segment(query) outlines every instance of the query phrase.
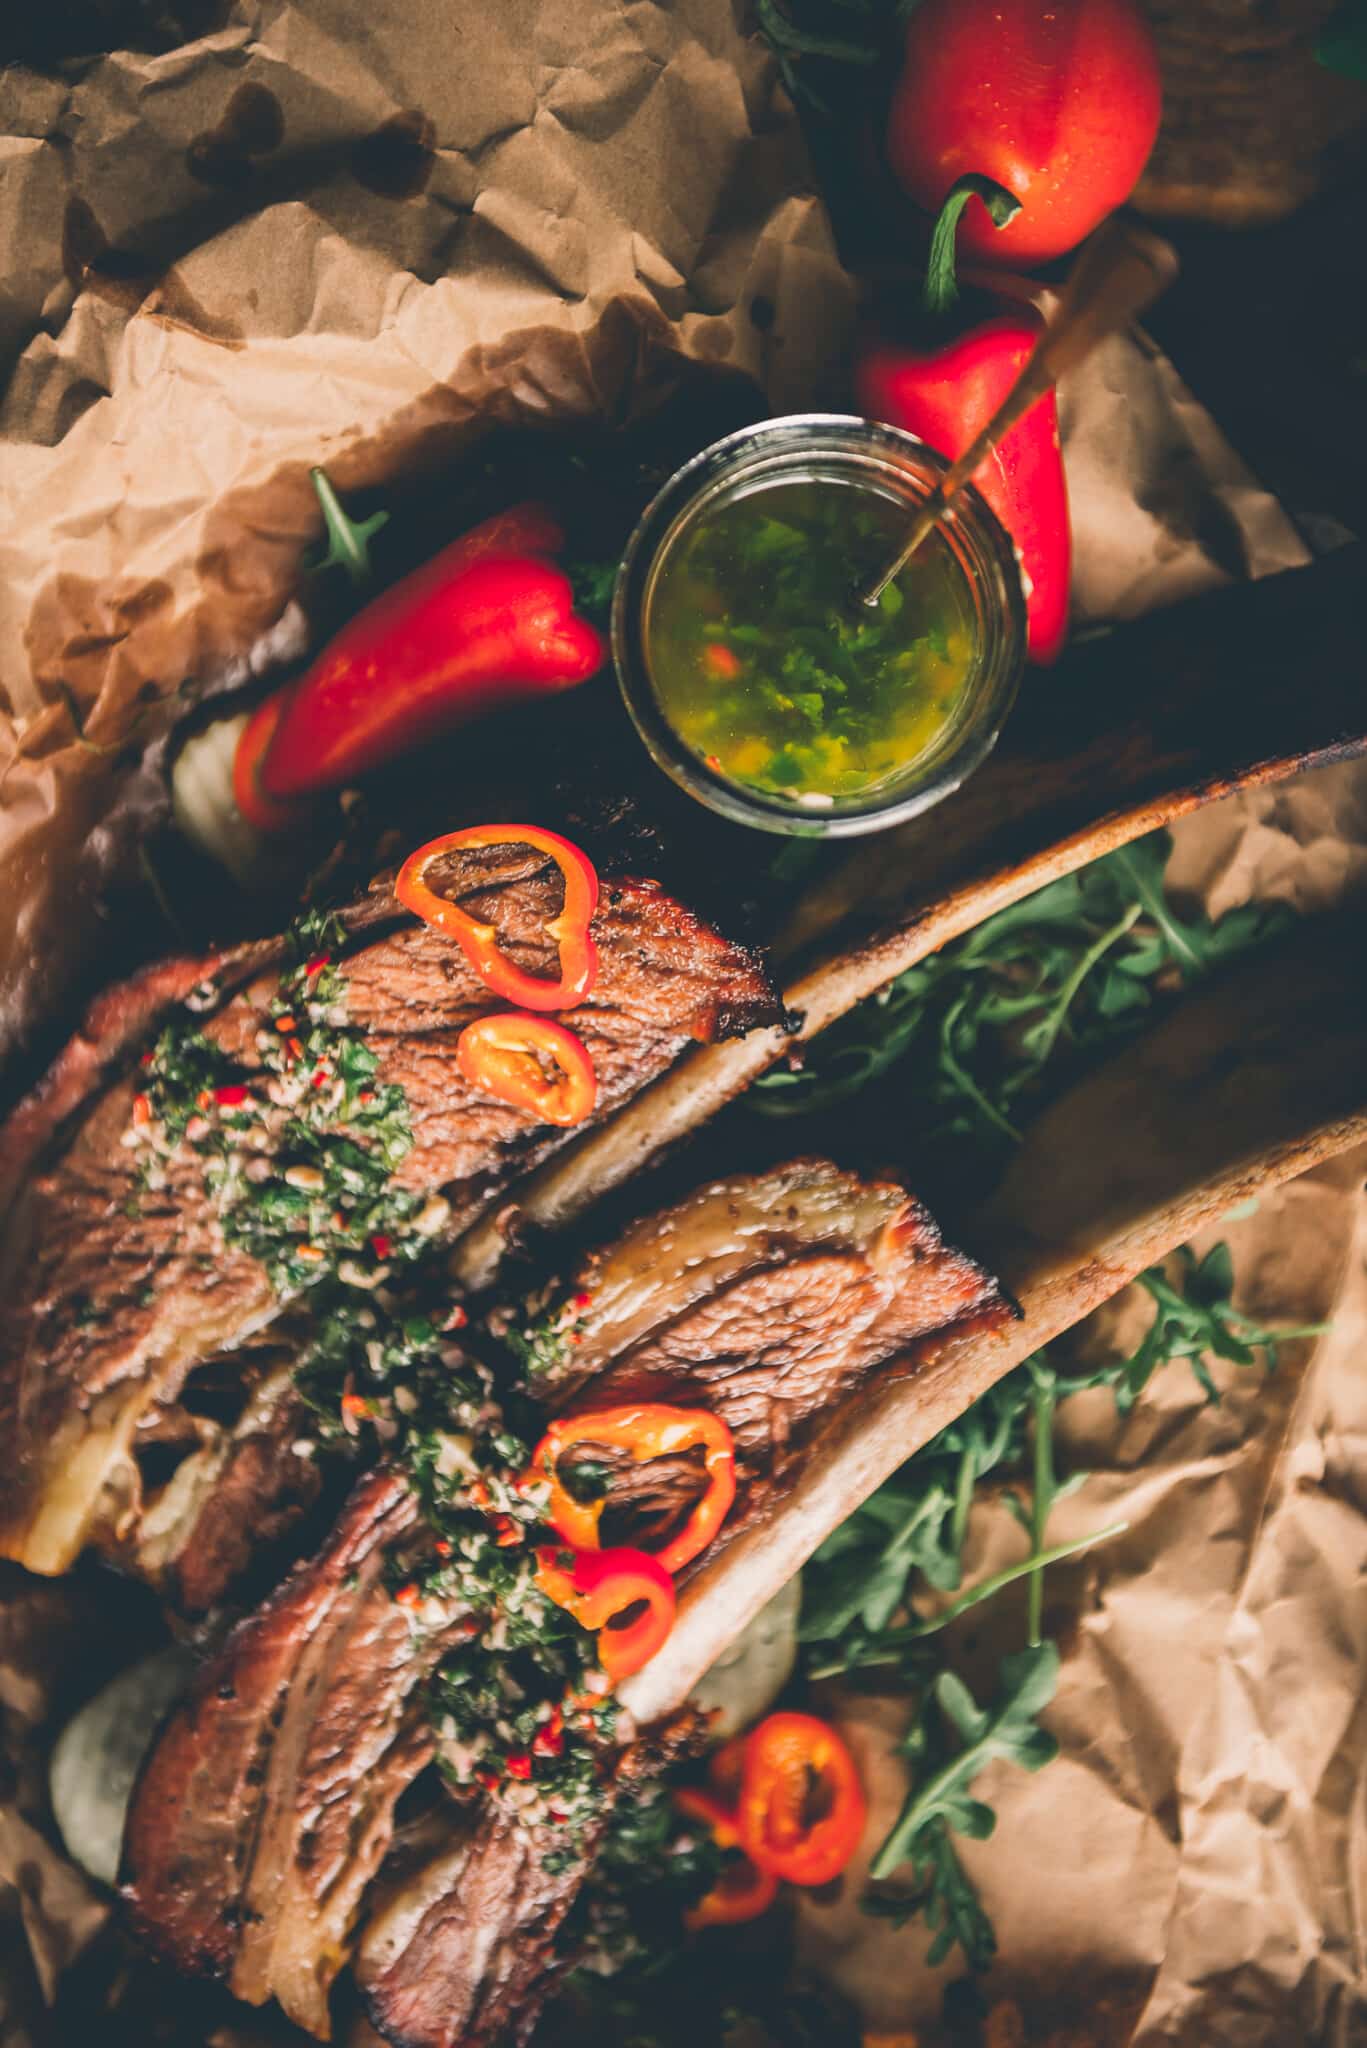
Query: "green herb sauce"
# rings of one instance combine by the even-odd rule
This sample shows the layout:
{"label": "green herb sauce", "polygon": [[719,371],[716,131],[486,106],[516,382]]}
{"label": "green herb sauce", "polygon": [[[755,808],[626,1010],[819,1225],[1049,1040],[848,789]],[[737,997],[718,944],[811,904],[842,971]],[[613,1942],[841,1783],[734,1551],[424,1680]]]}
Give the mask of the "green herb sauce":
{"label": "green herb sauce", "polygon": [[[465,1637],[443,1660],[427,1690],[441,1770],[458,1787],[476,1783],[522,1821],[564,1828],[553,1861],[574,1859],[601,1807],[599,1787],[618,1712],[597,1665],[595,1636],[547,1598],[535,1581],[548,1489],[525,1478],[541,1422],[528,1413],[525,1430],[509,1419],[489,1366],[468,1340],[466,1312],[450,1305],[429,1255],[448,1211],[443,1200],[394,1188],[393,1176],[414,1142],[404,1090],[379,1078],[377,1059],[347,1015],[344,928],[334,919],[310,916],[290,934],[288,963],[242,1064],[204,1034],[190,1009],[168,1023],[144,1064],[130,1135],[148,1191],[166,1185],[171,1160],[196,1155],[226,1240],[260,1260],[282,1299],[308,1295],[313,1335],[295,1376],[317,1451],[371,1462],[379,1454],[406,1470],[432,1539],[418,1562],[394,1563],[389,1579],[415,1633],[462,1625]],[[548,1368],[570,1338],[563,1330],[545,1338]]]}
{"label": "green herb sauce", "polygon": [[870,493],[831,483],[791,482],[752,492],[699,519],[665,557],[650,596],[646,627],[649,667],[659,706],[677,734],[713,772],[756,791],[813,809],[876,793],[914,768],[956,716],[971,670],[976,646],[964,579],[944,539],[932,534],[871,610],[854,603],[853,593],[892,557],[906,529],[906,509]]}

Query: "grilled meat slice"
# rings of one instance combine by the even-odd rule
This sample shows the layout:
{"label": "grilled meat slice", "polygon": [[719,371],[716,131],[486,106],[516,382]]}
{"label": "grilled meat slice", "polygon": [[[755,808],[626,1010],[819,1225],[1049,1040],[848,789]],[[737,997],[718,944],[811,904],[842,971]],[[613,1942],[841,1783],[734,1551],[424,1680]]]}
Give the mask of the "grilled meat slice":
{"label": "grilled meat slice", "polygon": [[[416,1692],[460,1627],[413,1635],[377,1578],[383,1555],[421,1541],[410,1495],[385,1472],[360,1485],[327,1550],[232,1637],[153,1754],[137,1796],[127,1844],[137,1919],[161,1954],[187,1968],[212,1969],[252,2003],[274,1995],[301,2024],[325,2031],[328,1988],[347,1951],[351,1918],[393,1832],[394,1799],[431,1753],[431,1737],[417,1723]],[[1012,1308],[985,1273],[943,1243],[928,1214],[896,1182],[865,1182],[820,1160],[714,1183],[592,1258],[526,1337],[534,1391],[553,1405],[649,1400],[702,1401],[728,1418],[736,1435],[741,1488],[728,1528],[760,1515],[819,1429],[876,1371],[910,1369],[954,1330],[1002,1322]],[[592,1832],[567,1858],[567,1830],[494,1794],[478,1814],[453,1807],[425,1816],[422,1857],[381,1878],[359,1949],[356,1975],[371,2022],[399,2048],[482,2048],[526,2036],[558,1961],[556,1937],[593,1854]],[[667,1518],[696,1480],[687,1458],[660,1472],[638,1469],[609,1512]],[[621,1752],[602,1787],[602,1815],[650,1764],[656,1745],[636,1741]]]}
{"label": "grilled meat slice", "polygon": [[244,1580],[263,1591],[286,1561],[277,1557],[290,1533],[321,1497],[323,1476],[307,1434],[308,1414],[294,1383],[294,1370],[306,1337],[300,1316],[287,1314],[244,1344],[196,1369],[177,1401],[144,1415],[132,1445],[141,1496],[123,1512],[114,1511],[94,1533],[94,1545],[109,1562],[154,1586],[171,1607],[186,1617],[201,1617],[244,1589]]}
{"label": "grilled meat slice", "polygon": [[[983,1269],[944,1241],[927,1211],[894,1181],[864,1181],[822,1160],[802,1160],[764,1174],[720,1180],[630,1229],[610,1250],[593,1255],[525,1335],[530,1391],[556,1408],[607,1407],[637,1401],[706,1405],[727,1420],[737,1441],[738,1500],[718,1541],[723,1542],[765,1507],[819,1428],[875,1373],[912,1371],[955,1333],[1009,1321],[1013,1306]],[[658,1490],[687,1505],[687,1468],[658,1475]],[[668,1499],[645,1496],[641,1506],[656,1520],[669,1511]],[[584,1455],[612,1459],[587,1441]]]}
{"label": "grilled meat slice", "polygon": [[126,1892],[137,1928],[157,1955],[184,1971],[217,1977],[252,2005],[274,1996],[299,2025],[326,2038],[330,1985],[345,1962],[352,1919],[392,1839],[395,1804],[432,1754],[432,1736],[420,1699],[422,1683],[451,1640],[440,1628],[416,1634],[381,1577],[384,1567],[423,1541],[416,1504],[401,1475],[381,1469],[358,1483],[320,1556],[298,1568],[270,1600],[237,1628],[203,1669],[151,1752],[135,1792],[125,1839]]}
{"label": "grilled meat slice", "polygon": [[[205,1188],[203,1158],[183,1142],[164,1164],[164,1185],[144,1187],[138,1151],[128,1143],[138,1089],[133,1018],[151,1023],[168,996],[190,983],[186,963],[154,986],[144,976],[123,1006],[107,997],[102,1012],[124,1059],[119,1072],[84,1037],[0,1135],[0,1165],[40,1164],[9,1205],[0,1268],[9,1313],[0,1332],[0,1433],[10,1454],[0,1492],[0,1551],[39,1572],[63,1571],[102,1524],[117,1520],[124,1538],[144,1505],[135,1447],[140,1424],[175,1402],[188,1375],[271,1321],[281,1307],[264,1266],[224,1234],[223,1219]],[[393,1177],[399,1189],[441,1193],[450,1232],[463,1228],[519,1174],[573,1137],[471,1087],[457,1072],[453,1049],[466,1023],[497,1006],[454,945],[397,910],[387,883],[345,920],[354,935],[343,960],[347,1018],[379,1061],[376,1085],[401,1087],[414,1143]],[[608,1116],[694,1042],[776,1019],[780,1012],[760,965],[647,880],[606,882],[593,926],[601,967],[593,994],[573,1015],[599,1075],[595,1121]],[[497,927],[506,950],[531,972],[554,973],[556,954],[544,928],[559,906],[560,878],[541,858],[500,851],[501,868],[487,856],[450,863],[444,885],[475,916]],[[252,954],[244,977],[241,956],[231,956],[232,993],[199,988],[194,1005],[202,1033],[249,1084],[262,1073],[258,1034],[269,1027],[280,967]],[[278,1146],[289,1111],[266,1107],[262,1122],[265,1153]]]}
{"label": "grilled meat slice", "polygon": [[381,1885],[357,1946],[355,1974],[370,2021],[394,2048],[509,2048],[527,2041],[567,1959],[557,1938],[592,1866],[594,1852],[615,1806],[631,1798],[685,1751],[694,1736],[691,1715],[621,1750],[611,1777],[602,1784],[598,1825],[567,1854],[564,1829],[542,1824],[528,1825],[499,1813],[469,1818],[424,1865],[390,1885]]}

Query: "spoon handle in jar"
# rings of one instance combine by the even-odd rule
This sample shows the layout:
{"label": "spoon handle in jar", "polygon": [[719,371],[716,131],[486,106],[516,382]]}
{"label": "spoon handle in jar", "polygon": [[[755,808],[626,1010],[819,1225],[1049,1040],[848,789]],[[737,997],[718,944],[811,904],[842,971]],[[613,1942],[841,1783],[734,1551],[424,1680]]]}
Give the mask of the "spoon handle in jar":
{"label": "spoon handle in jar", "polygon": [[865,605],[876,605],[885,587],[898,575],[940,519],[954,493],[973,476],[994,447],[1065,371],[1078,366],[1099,342],[1136,317],[1169,285],[1177,271],[1176,255],[1169,245],[1138,224],[1116,215],[1089,241],[1071,272],[1053,316],[1010,391],[980,434],[950,467],[912,521],[899,555],[858,596]]}

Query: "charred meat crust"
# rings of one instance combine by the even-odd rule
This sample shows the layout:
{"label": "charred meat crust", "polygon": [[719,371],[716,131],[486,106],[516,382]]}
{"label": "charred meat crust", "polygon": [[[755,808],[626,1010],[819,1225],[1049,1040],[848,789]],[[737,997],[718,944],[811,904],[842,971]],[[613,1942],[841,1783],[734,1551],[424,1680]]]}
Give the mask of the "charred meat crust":
{"label": "charred meat crust", "polygon": [[[571,1280],[563,1298],[588,1304],[573,1322],[573,1341],[531,1388],[556,1407],[580,1410],[644,1401],[705,1405],[729,1422],[736,1444],[739,1497],[708,1558],[764,1510],[812,1439],[870,1377],[912,1373],[951,1337],[1011,1320],[1016,1308],[980,1265],[947,1243],[931,1215],[898,1182],[859,1179],[815,1158],[756,1175],[715,1182],[631,1229],[610,1250],[593,1255]],[[686,1469],[668,1475],[676,1503],[693,1490]]]}
{"label": "charred meat crust", "polygon": [[201,1671],[189,1698],[175,1711],[148,1758],[135,1792],[126,1833],[124,1894],[137,1932],[158,1957],[187,1973],[214,1976],[251,2004],[275,1995],[299,2025],[326,2035],[329,1984],[344,1961],[352,1917],[390,1842],[396,1801],[431,1755],[432,1738],[421,1707],[420,1685],[448,1644],[440,1630],[416,1641],[381,1576],[386,1563],[422,1541],[417,1506],[401,1475],[381,1469],[359,1482],[321,1554],[296,1569],[272,1598],[238,1627]]}
{"label": "charred meat crust", "polygon": [[[279,1308],[263,1266],[226,1240],[192,1153],[170,1161],[165,1189],[143,1200],[135,1155],[124,1145],[136,1084],[121,1072],[164,1010],[203,979],[202,969],[180,961],[161,976],[141,976],[96,1016],[117,1056],[89,1038],[16,1113],[9,1144],[15,1166],[64,1141],[15,1202],[6,1237],[11,1313],[0,1333],[0,1429],[12,1456],[0,1507],[0,1550],[39,1571],[66,1568],[110,1499],[136,1506],[133,1435],[150,1411],[173,1401],[188,1372],[273,1318]],[[528,1114],[470,1088],[453,1065],[459,1030],[497,1004],[449,940],[400,914],[385,887],[347,914],[348,1013],[380,1061],[379,1080],[403,1087],[415,1142],[394,1178],[400,1188],[442,1190],[450,1202],[450,1228],[466,1226],[500,1190],[575,1134],[533,1123]],[[598,1071],[597,1121],[606,1118],[696,1041],[748,1018],[774,1020],[780,1007],[754,961],[650,882],[623,878],[604,885],[594,928],[601,960],[598,986],[573,1016]],[[532,972],[552,972],[555,954],[544,928],[559,904],[559,875],[524,859],[513,880],[490,881],[483,866],[453,876],[453,893],[497,928],[509,953]],[[260,948],[218,961],[237,987],[196,1021],[249,1081],[261,1064],[255,1041],[279,978]]]}
{"label": "charred meat crust", "polygon": [[437,1857],[398,1887],[363,1930],[356,1961],[357,1979],[368,2018],[392,2048],[518,2048],[530,2037],[557,1976],[573,1959],[562,1954],[557,1937],[589,1871],[600,1836],[616,1805],[633,1797],[687,1750],[695,1738],[693,1716],[687,1716],[624,1749],[603,1792],[599,1828],[575,1860],[549,1874],[543,1866],[548,1852],[563,1848],[563,1836],[553,1828],[525,1828],[500,1818]]}
{"label": "charred meat crust", "polygon": [[[402,1482],[382,1471],[358,1486],[326,1550],[234,1635],[171,1724],[144,1773],[129,1828],[129,1893],[140,1925],[166,1960],[218,1974],[253,2004],[274,1995],[295,2019],[321,2033],[327,2024],[327,1987],[348,1952],[351,1917],[393,1834],[394,1800],[433,1750],[417,1697],[445,1644],[413,1636],[378,1576],[384,1560],[423,1540]],[[863,1181],[823,1160],[803,1160],[769,1173],[717,1181],[636,1226],[579,1270],[568,1294],[578,1343],[563,1346],[535,1391],[560,1406],[657,1399],[703,1403],[726,1417],[735,1435],[740,1486],[727,1535],[766,1512],[815,1434],[877,1372],[906,1369],[965,1325],[1006,1321],[1013,1308],[981,1268],[945,1244],[931,1217],[896,1181]],[[370,2020],[399,2048],[481,2048],[525,2038],[560,1960],[558,1935],[594,1852],[594,1832],[566,1859],[564,1830],[491,1803],[432,1820],[421,1860],[378,1880],[355,1965]],[[669,1515],[696,1477],[683,1458],[662,1473],[636,1472],[635,1511]],[[603,1792],[602,1821],[654,1752],[641,1743],[623,1751]]]}

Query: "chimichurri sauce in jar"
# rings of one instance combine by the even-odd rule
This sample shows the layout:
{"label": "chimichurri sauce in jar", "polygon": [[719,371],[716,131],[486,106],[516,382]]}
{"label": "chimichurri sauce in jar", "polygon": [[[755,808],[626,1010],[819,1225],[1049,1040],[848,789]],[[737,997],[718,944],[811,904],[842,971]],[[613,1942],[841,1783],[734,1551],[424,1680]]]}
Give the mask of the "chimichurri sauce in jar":
{"label": "chimichurri sauce in jar", "polygon": [[932,533],[871,609],[852,596],[894,557],[909,523],[907,505],[830,481],[776,480],[707,510],[667,551],[652,585],[644,624],[648,666],[660,709],[679,738],[714,775],[810,812],[868,794],[906,776],[956,718],[975,660],[974,624],[962,569],[942,535]]}

